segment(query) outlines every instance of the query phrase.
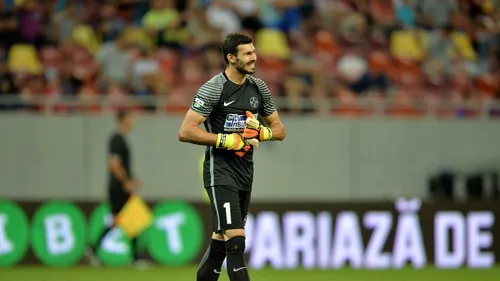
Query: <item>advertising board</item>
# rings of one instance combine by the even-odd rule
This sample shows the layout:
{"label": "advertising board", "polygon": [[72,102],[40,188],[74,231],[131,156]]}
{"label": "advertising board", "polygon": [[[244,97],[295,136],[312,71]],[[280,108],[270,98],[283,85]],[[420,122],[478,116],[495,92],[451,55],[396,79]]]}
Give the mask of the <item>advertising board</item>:
{"label": "advertising board", "polygon": [[[247,245],[246,252],[249,266],[255,269],[270,267],[277,269],[307,268],[336,269],[347,267],[373,269],[400,268],[408,266],[418,268],[434,265],[438,268],[489,268],[500,262],[500,226],[497,220],[500,214],[500,205],[496,202],[423,202],[417,199],[399,199],[394,202],[270,203],[254,203],[247,219]],[[14,202],[2,201],[0,205],[0,267],[6,267],[21,263],[42,263],[49,266],[69,266],[82,262],[84,246],[95,240],[96,228],[102,228],[110,218],[101,202]],[[155,217],[150,228],[139,237],[140,248],[155,261],[166,266],[176,266],[199,262],[211,235],[211,212],[208,204],[177,201],[149,202]],[[104,241],[99,254],[107,265],[124,265],[130,260],[130,242],[118,228],[109,234]]]}

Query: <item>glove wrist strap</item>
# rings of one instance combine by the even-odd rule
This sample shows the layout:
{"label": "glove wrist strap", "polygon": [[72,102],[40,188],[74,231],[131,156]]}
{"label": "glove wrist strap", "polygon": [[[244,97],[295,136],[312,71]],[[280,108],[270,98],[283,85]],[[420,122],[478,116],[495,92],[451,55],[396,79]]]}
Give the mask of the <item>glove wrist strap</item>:
{"label": "glove wrist strap", "polygon": [[268,141],[272,139],[272,132],[270,128],[262,126],[260,131],[261,141]]}
{"label": "glove wrist strap", "polygon": [[217,148],[224,148],[225,146],[225,144],[227,136],[226,134],[219,133],[218,135],[217,133],[216,147]]}

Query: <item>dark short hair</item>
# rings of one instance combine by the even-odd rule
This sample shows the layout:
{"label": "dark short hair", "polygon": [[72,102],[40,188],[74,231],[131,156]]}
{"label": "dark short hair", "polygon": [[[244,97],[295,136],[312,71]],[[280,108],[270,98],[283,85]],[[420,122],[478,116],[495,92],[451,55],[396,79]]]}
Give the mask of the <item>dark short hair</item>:
{"label": "dark short hair", "polygon": [[226,64],[229,64],[227,57],[228,54],[237,55],[238,50],[238,46],[244,44],[249,44],[253,43],[253,39],[248,36],[242,33],[232,33],[228,35],[227,35],[224,40],[221,47],[223,55],[224,60]]}
{"label": "dark short hair", "polygon": [[118,123],[121,123],[128,115],[129,117],[130,112],[127,110],[119,110],[116,115],[116,119]]}

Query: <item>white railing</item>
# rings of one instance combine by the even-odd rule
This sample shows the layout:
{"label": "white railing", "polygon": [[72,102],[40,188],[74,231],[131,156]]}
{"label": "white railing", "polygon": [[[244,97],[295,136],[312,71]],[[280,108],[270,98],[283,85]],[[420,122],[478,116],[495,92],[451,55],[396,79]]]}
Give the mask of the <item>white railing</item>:
{"label": "white railing", "polygon": [[[302,98],[300,103],[302,109],[308,109],[315,114],[320,115],[371,116],[398,116],[431,117],[436,116],[486,118],[500,118],[500,101],[496,100],[486,101],[475,99],[459,102],[453,102],[446,100],[437,100],[432,103],[428,102],[416,101],[405,103],[395,102],[388,99],[358,98],[348,102],[335,98],[311,100],[313,99]],[[0,97],[0,112],[29,112],[39,114],[65,114],[84,113],[103,114],[115,112],[119,108],[134,110],[148,114],[177,114],[185,112],[190,106],[189,102],[181,103],[168,102],[167,98],[154,96],[150,97],[141,97],[131,96],[116,102],[106,98],[98,98],[91,100],[82,100],[75,97],[62,96],[50,97],[37,96],[36,98],[24,99],[20,96],[5,95]],[[281,97],[274,97],[276,107],[282,109],[285,114],[288,107],[289,99]]]}

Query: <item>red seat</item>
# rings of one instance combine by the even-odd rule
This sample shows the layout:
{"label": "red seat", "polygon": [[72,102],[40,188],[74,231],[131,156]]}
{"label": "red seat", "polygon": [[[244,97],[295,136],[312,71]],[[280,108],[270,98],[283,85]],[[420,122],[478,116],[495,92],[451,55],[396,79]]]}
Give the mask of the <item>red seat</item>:
{"label": "red seat", "polygon": [[401,58],[395,57],[393,61],[393,63],[394,67],[401,71],[409,72],[414,73],[419,73],[421,72],[421,68],[419,63],[415,60],[406,58]]}
{"label": "red seat", "polygon": [[155,53],[154,57],[159,61],[161,66],[163,70],[168,71],[173,71],[175,67],[179,60],[179,56],[175,51],[168,49],[163,48],[159,48]]}
{"label": "red seat", "polygon": [[480,94],[495,95],[495,94],[499,89],[499,85],[498,78],[491,74],[487,74],[479,77],[476,80],[476,87],[477,89]]}
{"label": "red seat", "polygon": [[395,95],[391,104],[386,111],[386,115],[387,114],[391,116],[412,118],[425,116],[427,113],[427,108],[421,105],[417,105],[414,97],[407,93],[403,92],[400,92]]}
{"label": "red seat", "polygon": [[361,117],[366,117],[374,115],[375,111],[373,107],[359,105],[357,99],[354,94],[348,91],[341,91],[338,96],[337,103],[331,110],[331,114],[340,116]]}
{"label": "red seat", "polygon": [[472,79],[466,74],[468,73],[460,73],[462,74],[457,74],[452,76],[450,80],[450,91],[454,93],[454,94],[458,94],[463,95],[467,93],[472,92],[473,86]]}
{"label": "red seat", "polygon": [[379,51],[375,51],[368,54],[367,59],[371,73],[388,73],[390,68],[392,67],[391,60],[388,54],[384,52]]}
{"label": "red seat", "polygon": [[286,69],[286,63],[282,60],[278,58],[264,56],[263,58],[262,56],[258,58],[257,64],[259,75],[265,78],[267,82],[272,83],[276,83],[281,81],[285,73]]}
{"label": "red seat", "polygon": [[315,52],[314,53],[319,63],[324,67],[328,67],[335,64],[335,61],[338,59],[342,52],[342,48],[337,42],[334,36],[329,32],[325,30],[319,30],[314,36],[314,48]]}
{"label": "red seat", "polygon": [[168,113],[179,114],[185,114],[190,108],[194,93],[191,93],[192,89],[185,85],[177,88],[171,91],[166,98],[166,104],[163,109]]}
{"label": "red seat", "polygon": [[394,78],[393,76],[393,78],[397,86],[401,89],[406,91],[407,92],[411,92],[416,90],[421,87],[421,86],[423,82],[423,78],[420,72],[399,71],[401,72],[396,73]]}
{"label": "red seat", "polygon": [[422,78],[425,82],[425,85],[424,83],[426,89],[432,91],[442,91],[446,89],[447,88],[447,84],[446,77],[442,74],[434,74],[430,75],[424,75],[426,76]]}
{"label": "red seat", "polygon": [[314,47],[317,52],[328,52],[334,54],[339,50],[339,45],[331,32],[324,30],[319,30],[314,36]]}

